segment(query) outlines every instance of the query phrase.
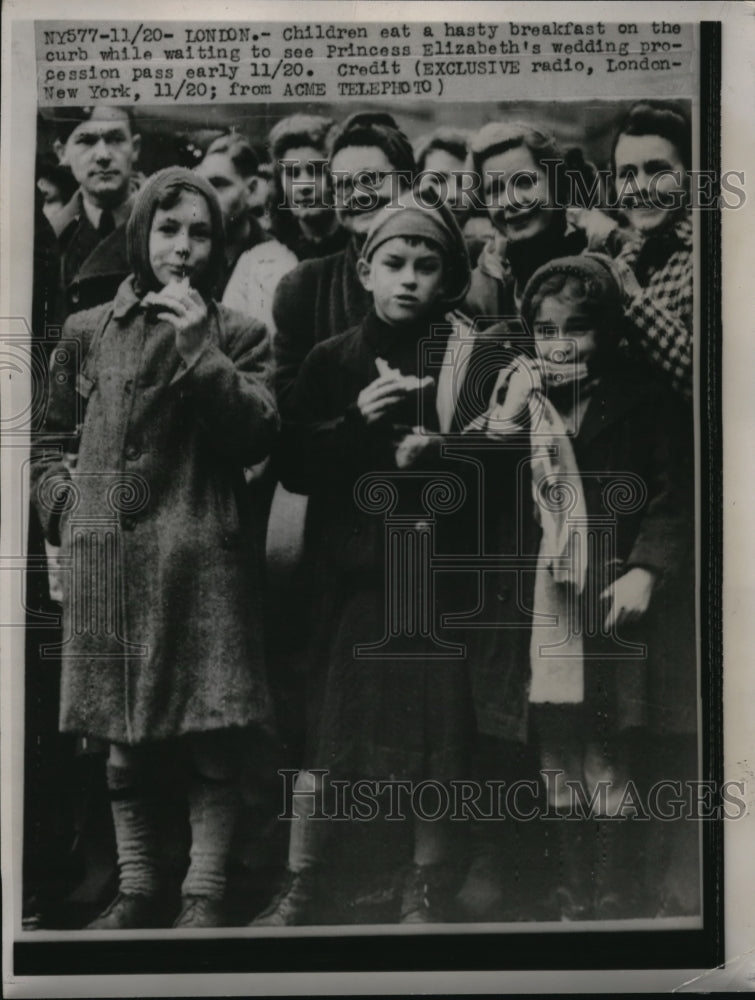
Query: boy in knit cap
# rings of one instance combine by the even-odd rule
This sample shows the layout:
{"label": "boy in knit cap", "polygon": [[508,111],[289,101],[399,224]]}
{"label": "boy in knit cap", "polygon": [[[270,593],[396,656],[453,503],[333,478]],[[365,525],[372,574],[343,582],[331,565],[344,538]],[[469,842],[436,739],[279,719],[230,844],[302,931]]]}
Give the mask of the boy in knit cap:
{"label": "boy in knit cap", "polygon": [[[479,423],[498,441],[523,431],[529,435],[533,502],[520,511],[523,534],[540,538],[534,586],[530,701],[550,810],[562,818],[550,832],[557,837],[561,861],[551,901],[560,920],[655,915],[657,903],[643,895],[640,859],[647,849],[648,826],[633,807],[626,811],[630,782],[643,791],[637,767],[648,733],[675,731],[695,697],[693,588],[677,576],[681,553],[691,544],[693,455],[683,408],[647,368],[630,364],[620,349],[623,322],[620,287],[609,258],[587,254],[550,261],[535,272],[524,290],[521,316],[534,338],[534,351],[500,372],[488,414]],[[591,806],[585,817],[575,813],[575,789]],[[674,636],[675,652],[668,648],[668,634]]]}
{"label": "boy in knit cap", "polygon": [[[373,305],[362,323],[316,346],[306,358],[295,384],[279,457],[282,482],[290,489],[310,496],[309,553],[318,583],[313,605],[307,700],[310,708],[305,766],[296,787],[287,879],[280,894],[254,923],[277,926],[312,922],[315,874],[326,859],[324,836],[328,825],[308,818],[317,783],[312,770],[323,769],[329,779],[434,779],[438,784],[463,776],[471,732],[469,696],[465,665],[435,633],[416,628],[408,644],[387,645],[380,656],[359,656],[358,647],[372,645],[392,631],[387,620],[389,606],[410,601],[436,622],[437,607],[431,584],[418,579],[409,594],[397,593],[405,578],[393,584],[386,552],[386,523],[360,496],[358,484],[366,473],[378,473],[396,502],[396,510],[409,515],[419,536],[427,527],[423,485],[457,466],[440,454],[439,441],[454,425],[454,403],[441,372],[445,347],[454,328],[447,309],[465,294],[470,272],[464,241],[450,209],[392,206],[377,214],[363,244],[357,271]],[[412,817],[413,862],[403,882],[400,919],[405,922],[442,921],[455,874],[451,860],[451,828],[446,818],[433,822]],[[433,352],[422,349],[432,339]]]}

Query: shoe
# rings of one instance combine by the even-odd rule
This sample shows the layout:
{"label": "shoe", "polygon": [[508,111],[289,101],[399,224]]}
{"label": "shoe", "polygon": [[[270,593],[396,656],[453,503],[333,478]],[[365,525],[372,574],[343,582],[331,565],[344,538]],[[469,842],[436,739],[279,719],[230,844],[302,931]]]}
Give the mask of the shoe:
{"label": "shoe", "polygon": [[437,864],[433,865],[413,865],[409,870],[404,881],[401,903],[400,923],[426,923],[445,922],[448,917],[448,910],[451,893],[451,872],[448,865]]}
{"label": "shoe", "polygon": [[316,873],[312,866],[298,871],[287,869],[282,886],[271,902],[248,926],[299,926],[309,921],[316,886]]}
{"label": "shoe", "polygon": [[553,891],[550,901],[550,907],[554,913],[556,919],[567,922],[592,919],[594,915],[592,901],[583,886],[565,885],[560,885]]}
{"label": "shoe", "polygon": [[113,930],[163,927],[167,925],[163,917],[163,907],[160,901],[153,896],[119,893],[109,906],[96,918],[86,926],[86,930]]}
{"label": "shoe", "polygon": [[222,899],[203,896],[183,896],[181,910],[173,924],[173,928],[205,928],[222,927],[226,925],[225,910]]}

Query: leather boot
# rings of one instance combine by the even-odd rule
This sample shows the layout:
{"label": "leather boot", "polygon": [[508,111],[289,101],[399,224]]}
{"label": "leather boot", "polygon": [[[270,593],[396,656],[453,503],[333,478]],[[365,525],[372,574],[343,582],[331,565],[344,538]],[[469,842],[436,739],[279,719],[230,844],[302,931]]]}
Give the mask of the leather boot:
{"label": "leather boot", "polygon": [[555,878],[556,884],[549,897],[550,908],[556,918],[567,922],[590,919],[593,915],[592,897],[593,889],[594,825],[589,820],[561,818],[553,821],[556,844],[555,857],[556,865]]}
{"label": "leather boot", "polygon": [[647,824],[635,819],[597,820],[598,834],[598,851],[596,867],[595,896],[595,916],[599,919],[625,919],[654,915],[648,912],[643,887],[643,873]]}
{"label": "leather boot", "polygon": [[183,896],[181,901],[182,905],[180,913],[173,924],[173,928],[209,928],[226,926],[225,911],[222,899],[205,896]]}
{"label": "leather boot", "polygon": [[115,930],[165,927],[169,925],[165,918],[164,907],[159,899],[153,896],[119,893],[107,908],[100,915],[87,925],[86,930]]}
{"label": "leather boot", "polygon": [[268,906],[252,920],[249,926],[299,926],[310,922],[317,880],[317,872],[314,866],[295,871],[287,868],[282,885]]}
{"label": "leather boot", "polygon": [[427,923],[444,922],[448,920],[452,896],[457,886],[456,873],[452,865],[441,863],[429,865],[412,865],[407,872],[403,884],[400,917],[400,923]]}

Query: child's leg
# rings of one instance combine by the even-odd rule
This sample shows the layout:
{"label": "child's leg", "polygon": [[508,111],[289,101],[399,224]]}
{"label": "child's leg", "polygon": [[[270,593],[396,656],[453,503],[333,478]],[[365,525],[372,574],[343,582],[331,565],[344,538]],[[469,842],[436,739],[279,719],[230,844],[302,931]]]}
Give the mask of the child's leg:
{"label": "child's leg", "polygon": [[222,904],[225,897],[228,859],[238,809],[239,791],[237,765],[233,751],[232,736],[227,730],[194,735],[190,740],[193,771],[189,784],[189,817],[191,832],[190,862],[181,890],[184,908],[175,926],[217,926],[222,924]]}
{"label": "child's leg", "polygon": [[640,818],[631,804],[637,797],[630,787],[630,765],[633,743],[638,734],[630,731],[600,743],[589,742],[585,754],[585,775],[586,791],[595,804],[593,811],[597,824],[597,850],[595,884],[596,917],[608,919],[642,915],[643,901],[641,888],[648,829],[647,823]]}
{"label": "child's leg", "polygon": [[271,902],[251,923],[255,926],[294,926],[303,924],[311,920],[318,870],[322,862],[324,845],[327,838],[327,819],[315,817],[320,813],[326,791],[323,776],[309,771],[301,771],[296,779],[291,807],[293,815],[290,833],[287,871],[282,886]]}
{"label": "child's leg", "polygon": [[564,920],[588,919],[592,910],[592,868],[595,840],[593,824],[575,807],[580,790],[584,788],[584,713],[581,705],[544,705],[532,707],[533,722],[540,747],[541,773],[546,793],[548,816],[553,817],[542,821],[546,842],[546,852],[555,886],[549,897],[549,906]]}
{"label": "child's leg", "polygon": [[104,913],[89,925],[89,929],[119,929],[158,926],[164,923],[160,900],[159,846],[155,812],[155,791],[150,782],[143,751],[112,744],[107,765],[107,782],[110,795],[119,866],[119,896]]}
{"label": "child's leg", "polygon": [[450,817],[443,816],[436,820],[431,820],[415,815],[413,822],[414,838],[413,863],[404,880],[401,907],[401,923],[437,922],[447,919],[452,895],[460,887],[461,881],[455,861],[456,849],[456,834]]}

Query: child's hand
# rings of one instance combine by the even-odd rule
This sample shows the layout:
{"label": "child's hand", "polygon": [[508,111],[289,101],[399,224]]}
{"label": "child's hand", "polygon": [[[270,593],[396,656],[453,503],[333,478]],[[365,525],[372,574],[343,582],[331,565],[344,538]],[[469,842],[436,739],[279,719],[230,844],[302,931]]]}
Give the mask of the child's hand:
{"label": "child's hand", "polygon": [[625,306],[634,298],[642,292],[642,287],[632,269],[627,262],[619,258],[612,261],[612,266],[615,274],[619,282],[623,301]]}
{"label": "child's hand", "polygon": [[418,391],[432,384],[433,380],[430,376],[420,379],[415,376],[403,376],[399,370],[391,368],[384,359],[380,358],[375,360],[380,375],[361,392],[357,399],[357,405],[363,418],[367,424],[372,424],[384,417],[389,410],[406,398],[409,393]]}
{"label": "child's hand", "polygon": [[426,431],[424,428],[418,427],[413,429],[411,433],[405,435],[398,443],[395,453],[396,464],[398,469],[410,468],[415,465],[421,456],[430,448],[437,447],[442,440],[442,435]]}
{"label": "child's hand", "polygon": [[144,298],[143,302],[154,309],[158,318],[170,323],[176,331],[176,349],[186,364],[191,364],[205,347],[208,338],[207,319],[207,307],[200,293],[189,284],[188,277],[179,282],[170,282],[159,292],[149,292]]}
{"label": "child's hand", "polygon": [[532,394],[541,384],[541,377],[535,362],[518,362],[499,373],[490,401],[487,423],[487,430],[492,436],[509,434],[519,429],[528,411],[528,404]]}
{"label": "child's hand", "polygon": [[605,618],[604,628],[609,631],[616,627],[636,621],[644,615],[649,605],[656,580],[654,573],[642,567],[634,567],[605,589],[601,595],[601,599],[611,600],[611,606]]}

